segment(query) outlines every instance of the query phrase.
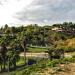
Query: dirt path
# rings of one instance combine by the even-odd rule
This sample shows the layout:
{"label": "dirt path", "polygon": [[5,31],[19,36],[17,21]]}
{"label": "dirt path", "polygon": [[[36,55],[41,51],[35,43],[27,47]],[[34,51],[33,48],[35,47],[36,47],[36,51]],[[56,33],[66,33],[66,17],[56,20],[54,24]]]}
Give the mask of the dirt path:
{"label": "dirt path", "polygon": [[[43,58],[48,57],[48,53],[40,52],[42,53],[28,53],[27,51],[26,56],[27,57],[39,57]],[[20,56],[24,56],[24,53],[21,53]]]}
{"label": "dirt path", "polygon": [[[26,55],[26,57],[37,57],[44,58],[48,58],[48,53],[40,52],[42,53],[33,53],[27,52]],[[65,57],[72,57],[73,54],[69,53],[65,53]],[[24,56],[24,53],[21,53],[20,56]]]}

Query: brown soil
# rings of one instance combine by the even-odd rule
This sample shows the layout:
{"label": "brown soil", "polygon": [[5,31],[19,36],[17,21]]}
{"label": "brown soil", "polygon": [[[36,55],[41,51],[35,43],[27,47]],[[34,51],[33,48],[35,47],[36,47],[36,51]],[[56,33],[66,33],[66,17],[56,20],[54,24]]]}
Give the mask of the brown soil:
{"label": "brown soil", "polygon": [[44,72],[38,74],[41,75],[75,75],[75,63],[70,63],[72,64],[62,65],[64,66],[59,65],[58,68],[60,68],[64,71],[58,71],[53,68],[48,68],[42,71]]}

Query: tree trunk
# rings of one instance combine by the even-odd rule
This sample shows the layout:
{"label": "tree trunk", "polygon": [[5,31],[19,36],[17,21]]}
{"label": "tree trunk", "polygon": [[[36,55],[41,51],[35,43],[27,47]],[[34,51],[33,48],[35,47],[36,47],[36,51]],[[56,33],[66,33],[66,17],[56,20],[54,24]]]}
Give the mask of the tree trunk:
{"label": "tree trunk", "polygon": [[14,60],[14,64],[13,62],[14,66],[15,71],[16,69],[16,57]]}
{"label": "tree trunk", "polygon": [[2,70],[2,63],[1,65],[1,72]]}
{"label": "tree trunk", "polygon": [[5,59],[3,59],[3,70],[5,70]]}
{"label": "tree trunk", "polygon": [[24,59],[26,65],[26,48],[24,48]]}
{"label": "tree trunk", "polygon": [[8,58],[8,72],[10,72],[10,58]]}

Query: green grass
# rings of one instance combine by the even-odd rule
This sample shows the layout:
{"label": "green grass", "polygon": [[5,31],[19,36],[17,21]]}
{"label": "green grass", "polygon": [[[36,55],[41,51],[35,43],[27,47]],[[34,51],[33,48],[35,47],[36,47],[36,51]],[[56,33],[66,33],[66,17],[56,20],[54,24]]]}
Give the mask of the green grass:
{"label": "green grass", "polygon": [[[25,63],[24,59],[25,61],[24,57],[20,57],[20,59],[17,63],[17,66],[24,65]],[[28,60],[29,59],[35,59],[31,57],[27,57],[26,60],[26,64]]]}
{"label": "green grass", "polygon": [[27,48],[29,52],[44,52],[48,50],[48,48],[38,47],[29,47]]}
{"label": "green grass", "polygon": [[[64,58],[62,59],[58,59],[50,61],[51,60],[45,59],[41,59],[35,64],[31,66],[25,66],[25,68],[21,70],[13,72],[13,74],[11,75],[36,75],[36,74],[40,75],[40,73],[44,72],[45,69],[50,68],[55,69],[54,73],[64,71],[60,68],[59,68],[58,64],[59,66],[59,62],[60,64],[64,63],[64,64],[68,64],[69,61],[70,62],[75,61],[75,59],[71,58]],[[67,62],[67,63],[66,63],[66,62]]]}
{"label": "green grass", "polygon": [[[16,71],[10,72],[10,74],[8,74],[8,72],[6,74],[4,73],[0,75],[36,75],[36,73],[39,73],[39,72],[42,73],[43,70],[48,68],[54,68],[57,67],[56,69],[56,71],[62,71],[62,69],[60,69],[57,65],[60,63],[61,65],[62,63],[67,64],[72,62],[75,62],[75,58],[63,58],[63,59],[56,59],[56,60],[52,60],[51,62],[49,59],[34,59],[34,60],[36,60],[37,62],[36,64],[34,64],[35,65],[29,66],[27,65],[27,66],[23,66],[24,68],[20,70],[16,70]],[[17,63],[17,66],[23,65],[24,64],[24,57],[21,57],[19,62]],[[27,58],[28,60],[29,58]],[[33,59],[33,58],[32,58]],[[66,63],[67,62],[67,63]]]}
{"label": "green grass", "polygon": [[20,59],[17,63],[17,66],[25,64],[24,63],[24,57],[20,57]]}

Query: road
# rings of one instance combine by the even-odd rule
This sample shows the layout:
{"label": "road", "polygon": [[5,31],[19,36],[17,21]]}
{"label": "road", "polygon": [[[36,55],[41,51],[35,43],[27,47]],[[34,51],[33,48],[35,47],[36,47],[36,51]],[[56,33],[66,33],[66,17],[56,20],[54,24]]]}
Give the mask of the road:
{"label": "road", "polygon": [[[40,52],[42,53],[33,53],[27,52],[26,55],[26,57],[37,57],[44,58],[48,58],[48,53]],[[65,53],[65,55],[63,56],[68,57],[72,57],[73,54],[71,53]],[[20,56],[24,56],[24,55],[23,51],[20,55]]]}

